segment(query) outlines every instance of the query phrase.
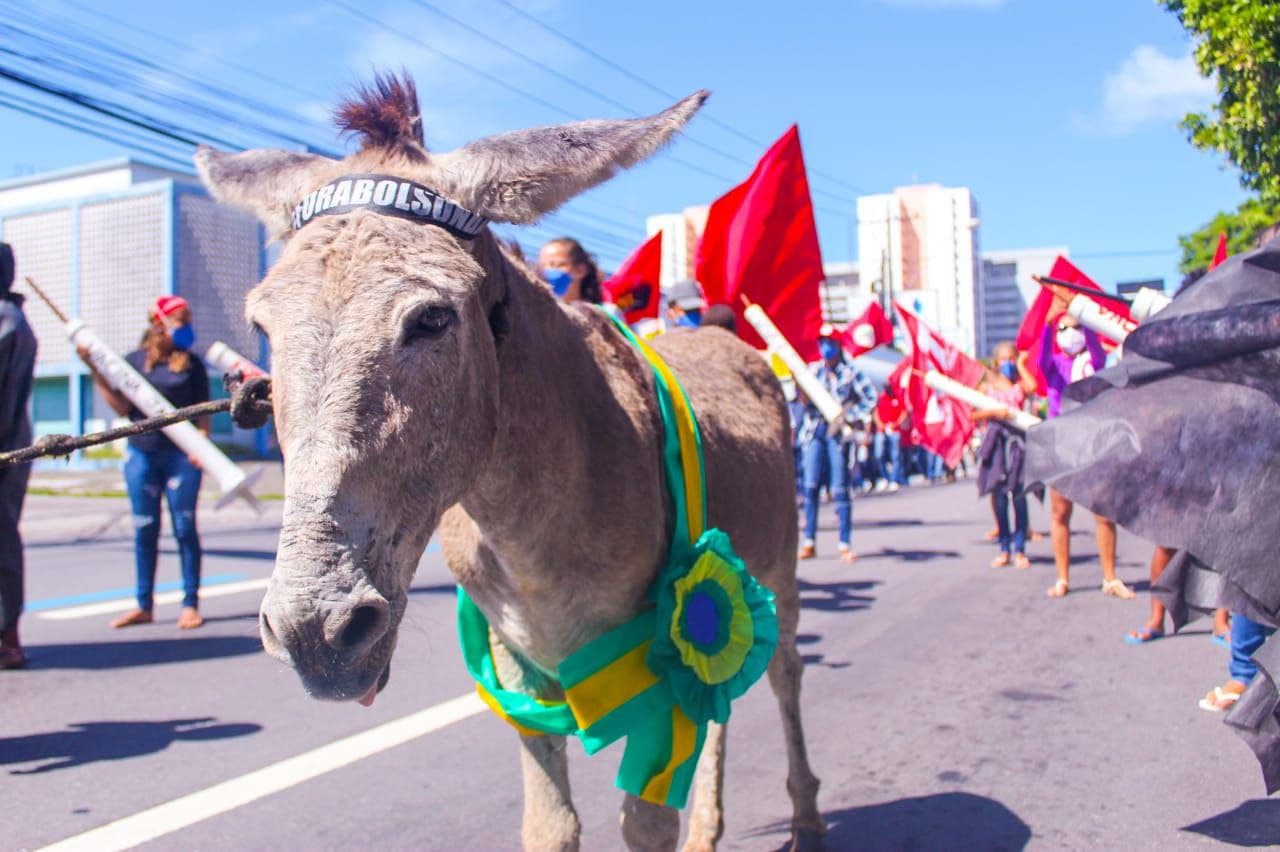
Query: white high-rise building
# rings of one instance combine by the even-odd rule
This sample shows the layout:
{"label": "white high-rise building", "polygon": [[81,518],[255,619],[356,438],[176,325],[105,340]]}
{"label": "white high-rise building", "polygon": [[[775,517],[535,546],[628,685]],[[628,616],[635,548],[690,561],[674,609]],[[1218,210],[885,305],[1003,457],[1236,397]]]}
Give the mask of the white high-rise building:
{"label": "white high-rise building", "polygon": [[1069,251],[1065,246],[982,252],[982,274],[979,282],[977,338],[977,354],[983,357],[991,355],[996,343],[1014,340],[1023,317],[1038,294],[1040,288],[1031,275],[1048,275],[1057,256],[1069,257]]}
{"label": "white high-rise building", "polygon": [[651,237],[660,231],[663,235],[660,286],[661,291],[669,291],[677,282],[695,279],[696,252],[699,240],[706,223],[709,206],[688,207],[681,213],[658,214],[647,217],[646,222],[647,235]]}
{"label": "white high-rise building", "polygon": [[892,193],[860,197],[857,204],[860,275],[870,291],[883,301],[893,298],[922,316],[926,323],[970,354],[976,352],[978,340],[978,292],[981,273],[978,230],[979,226],[977,203],[969,189],[928,184],[896,188]]}

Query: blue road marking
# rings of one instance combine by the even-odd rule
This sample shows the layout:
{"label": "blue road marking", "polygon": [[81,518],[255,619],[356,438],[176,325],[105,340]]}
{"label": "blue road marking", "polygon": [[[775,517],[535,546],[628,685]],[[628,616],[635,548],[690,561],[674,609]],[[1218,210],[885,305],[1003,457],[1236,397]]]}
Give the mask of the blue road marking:
{"label": "blue road marking", "polygon": [[[131,597],[136,593],[136,587],[128,587],[26,602],[25,612],[36,612],[78,605]],[[249,576],[241,574],[221,574],[201,578],[201,587],[220,585],[246,580]],[[155,593],[182,589],[182,581],[171,581],[155,584]]]}

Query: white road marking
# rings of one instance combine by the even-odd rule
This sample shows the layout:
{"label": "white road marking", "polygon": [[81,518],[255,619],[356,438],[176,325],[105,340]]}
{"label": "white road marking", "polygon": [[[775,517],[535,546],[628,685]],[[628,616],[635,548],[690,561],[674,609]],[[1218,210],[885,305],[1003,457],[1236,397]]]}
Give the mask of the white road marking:
{"label": "white road marking", "polygon": [[114,852],[134,847],[216,816],[443,728],[485,711],[486,707],[475,693],[468,693],[369,730],[342,739],[305,753],[46,846],[40,852]]}
{"label": "white road marking", "polygon": [[[38,618],[52,620],[65,620],[98,616],[110,613],[127,611],[135,608],[137,604],[135,598],[123,598],[115,600],[54,609],[33,613]],[[205,599],[252,591],[265,590],[269,582],[268,578],[262,578],[205,587],[200,590],[200,599]],[[154,594],[154,605],[180,604],[183,599],[183,592],[179,590]]]}

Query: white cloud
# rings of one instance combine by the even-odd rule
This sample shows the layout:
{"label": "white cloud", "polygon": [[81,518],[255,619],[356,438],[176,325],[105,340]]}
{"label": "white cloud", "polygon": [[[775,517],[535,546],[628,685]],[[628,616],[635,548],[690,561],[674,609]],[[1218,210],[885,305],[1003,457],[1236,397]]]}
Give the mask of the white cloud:
{"label": "white cloud", "polygon": [[1200,76],[1190,49],[1183,56],[1167,56],[1151,45],[1141,45],[1133,50],[1117,70],[1108,73],[1104,79],[1101,110],[1097,116],[1076,116],[1077,128],[1087,131],[1124,135],[1148,123],[1176,123],[1187,113],[1202,109],[1212,103],[1216,90],[1213,80]]}
{"label": "white cloud", "polygon": [[877,0],[883,5],[902,7],[929,8],[960,8],[995,9],[1005,4],[1009,0]]}

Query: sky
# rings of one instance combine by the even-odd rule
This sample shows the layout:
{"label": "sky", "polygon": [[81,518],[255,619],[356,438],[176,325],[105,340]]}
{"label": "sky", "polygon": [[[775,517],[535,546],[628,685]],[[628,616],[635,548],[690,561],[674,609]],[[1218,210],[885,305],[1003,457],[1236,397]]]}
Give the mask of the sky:
{"label": "sky", "polygon": [[[969,187],[978,201],[982,250],[1066,245],[1081,268],[1108,288],[1118,281],[1158,278],[1177,286],[1178,237],[1246,198],[1235,173],[1218,155],[1193,149],[1177,124],[1184,114],[1214,102],[1213,82],[1199,77],[1190,58],[1191,43],[1175,18],[1151,0],[856,0],[604,3],[579,0],[351,0],[178,4],[156,0],[51,0],[33,7],[0,0],[8,19],[90,37],[141,58],[152,67],[150,82],[181,95],[185,77],[241,95],[263,116],[272,108],[295,137],[322,149],[345,150],[326,119],[334,103],[377,71],[407,69],[419,83],[428,147],[442,152],[488,134],[573,120],[647,115],[700,88],[712,95],[685,135],[653,158],[567,204],[561,213],[518,235],[533,251],[550,234],[576,235],[610,269],[644,238],[644,216],[710,202],[746,177],[765,147],[798,123],[811,182],[824,261],[857,260],[854,199],[917,182]],[[130,149],[1,108],[0,179],[123,156]],[[24,43],[0,27],[0,67]],[[1,80],[0,93],[35,94]]]}

